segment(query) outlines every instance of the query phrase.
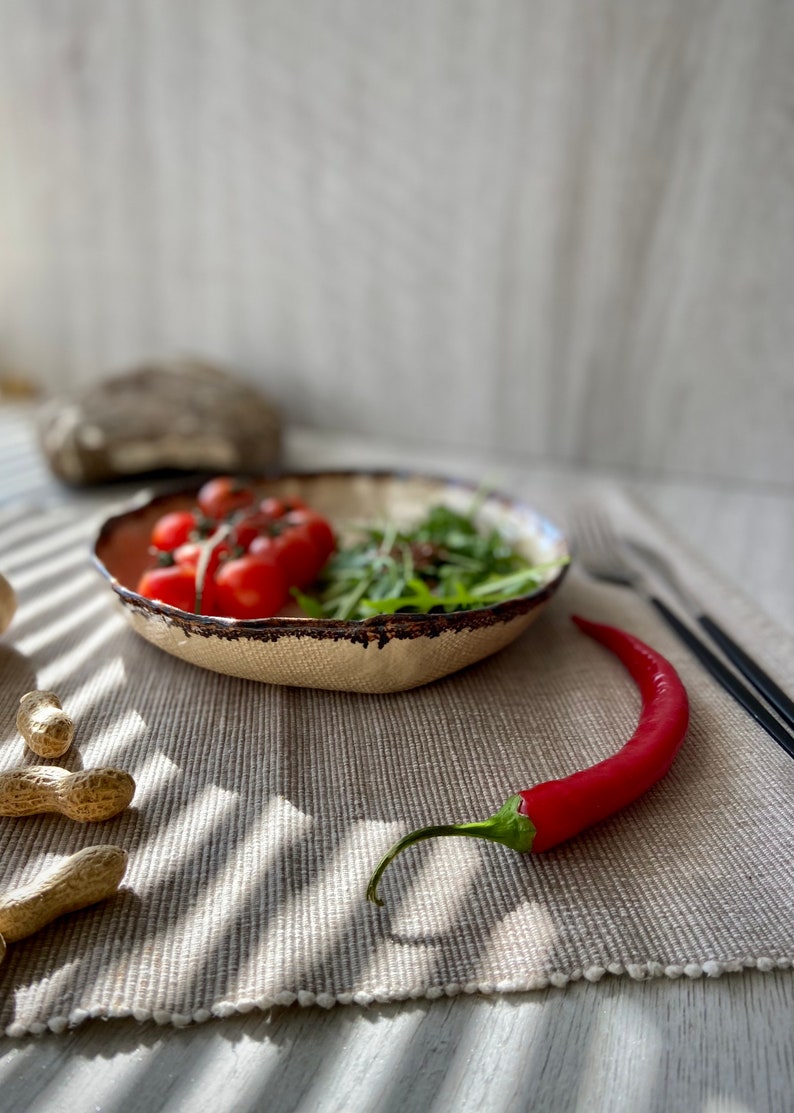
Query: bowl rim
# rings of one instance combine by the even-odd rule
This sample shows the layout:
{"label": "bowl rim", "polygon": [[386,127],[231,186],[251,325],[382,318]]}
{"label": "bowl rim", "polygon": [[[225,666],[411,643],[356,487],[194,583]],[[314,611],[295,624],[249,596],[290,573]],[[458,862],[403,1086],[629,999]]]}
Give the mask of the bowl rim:
{"label": "bowl rim", "polygon": [[[485,498],[529,515],[553,533],[566,558],[547,582],[531,591],[487,607],[451,612],[378,614],[364,619],[339,619],[304,616],[275,616],[252,619],[239,619],[188,612],[163,602],[152,600],[121,584],[106,566],[99,553],[102,544],[124,520],[150,512],[154,506],[197,493],[207,478],[203,477],[187,485],[168,489],[152,496],[144,490],[102,521],[91,547],[92,562],[122,601],[148,617],[161,616],[187,633],[233,637],[249,635],[265,640],[273,640],[289,633],[314,637],[365,641],[410,638],[423,635],[436,636],[445,631],[471,630],[499,622],[507,622],[532,610],[555,594],[570,569],[572,555],[565,534],[556,524],[530,504],[499,489],[488,488]],[[418,481],[470,492],[474,496],[483,486],[467,479],[409,469],[366,468],[277,471],[255,476],[240,474],[258,484],[291,480],[356,479]]]}

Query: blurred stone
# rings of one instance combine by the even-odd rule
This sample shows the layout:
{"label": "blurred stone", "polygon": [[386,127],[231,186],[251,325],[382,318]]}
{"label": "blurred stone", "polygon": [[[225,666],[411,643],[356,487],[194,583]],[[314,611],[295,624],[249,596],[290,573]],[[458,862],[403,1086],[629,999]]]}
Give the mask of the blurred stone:
{"label": "blurred stone", "polygon": [[279,460],[282,434],[281,417],[273,403],[260,391],[227,372],[196,360],[180,360],[167,363],[151,363],[94,384],[70,395],[49,401],[41,411],[38,428],[41,447],[54,474],[69,484],[88,485],[163,470],[258,474],[270,469]]}
{"label": "blurred stone", "polygon": [[21,375],[10,373],[0,373],[0,401],[9,401],[13,402],[26,401],[35,397],[39,393],[36,385]]}

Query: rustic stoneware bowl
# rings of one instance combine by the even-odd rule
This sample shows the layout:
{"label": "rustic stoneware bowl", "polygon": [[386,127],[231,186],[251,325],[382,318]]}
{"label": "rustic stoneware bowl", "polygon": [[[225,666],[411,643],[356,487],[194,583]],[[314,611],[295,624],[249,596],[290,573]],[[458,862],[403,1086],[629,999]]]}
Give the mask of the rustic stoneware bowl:
{"label": "rustic stoneware bowl", "polygon": [[[530,593],[484,609],[446,614],[393,614],[355,621],[308,618],[296,611],[253,621],[191,614],[141,596],[133,589],[147,561],[148,536],[155,520],[166,511],[191,507],[196,489],[157,497],[108,519],[101,528],[94,549],[94,561],[118,597],[133,629],[149,642],[184,661],[216,672],[275,684],[372,693],[400,691],[422,685],[463,668],[505,647],[529,627],[565,579],[566,562],[549,569],[545,582]],[[443,503],[461,511],[470,508],[476,489],[463,482],[409,474],[362,472],[329,472],[283,476],[258,482],[262,494],[299,497],[329,517],[340,538],[357,523],[392,521],[410,526],[432,506]],[[483,529],[498,526],[519,552],[538,564],[568,559],[567,541],[555,526],[530,508],[499,493],[489,494],[477,514]]]}

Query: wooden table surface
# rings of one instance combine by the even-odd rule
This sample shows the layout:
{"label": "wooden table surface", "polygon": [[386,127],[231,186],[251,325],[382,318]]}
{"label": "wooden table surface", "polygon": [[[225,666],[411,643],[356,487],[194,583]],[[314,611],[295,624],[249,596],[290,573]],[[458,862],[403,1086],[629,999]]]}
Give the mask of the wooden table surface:
{"label": "wooden table surface", "polygon": [[[625,1113],[769,1113],[794,1109],[794,978],[790,971],[638,983],[623,977],[495,998],[467,997],[381,1006],[277,1009],[179,1029],[129,1021],[90,1022],[71,1032],[16,1040],[3,1038],[0,1047],[0,1112],[205,1113],[234,1110],[408,1113],[516,1109]],[[509,459],[462,457],[407,445],[377,443],[298,429],[290,432],[287,464],[298,467],[407,466],[494,480],[497,485],[531,491],[538,505],[551,514],[559,501],[619,485],[637,496],[789,632],[794,631],[794,587],[791,570],[794,541],[794,489],[632,478],[539,465],[518,469]],[[0,407],[0,503],[19,499],[31,506],[77,498],[51,481],[19,413]]]}

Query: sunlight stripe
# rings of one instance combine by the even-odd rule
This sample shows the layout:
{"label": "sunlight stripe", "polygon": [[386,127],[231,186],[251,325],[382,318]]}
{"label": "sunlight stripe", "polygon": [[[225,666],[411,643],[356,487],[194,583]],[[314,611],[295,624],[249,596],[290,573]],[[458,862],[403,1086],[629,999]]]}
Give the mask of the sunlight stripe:
{"label": "sunlight stripe", "polygon": [[[66,612],[59,621],[51,622],[37,633],[31,633],[21,638],[17,643],[17,649],[28,655],[40,654],[46,647],[58,641],[81,626],[86,624],[89,619],[105,610],[106,599],[102,596],[88,603],[83,603],[78,609]],[[76,647],[59,658],[51,667],[58,669],[61,675],[68,676],[72,666],[88,659],[88,653],[81,652],[90,645],[98,644],[112,632],[111,624],[105,620],[96,628],[93,635],[87,638]],[[21,617],[24,621],[24,610]]]}

